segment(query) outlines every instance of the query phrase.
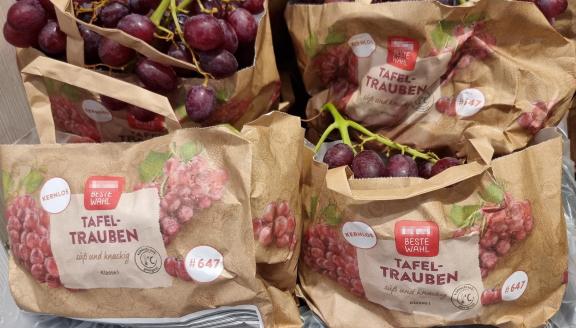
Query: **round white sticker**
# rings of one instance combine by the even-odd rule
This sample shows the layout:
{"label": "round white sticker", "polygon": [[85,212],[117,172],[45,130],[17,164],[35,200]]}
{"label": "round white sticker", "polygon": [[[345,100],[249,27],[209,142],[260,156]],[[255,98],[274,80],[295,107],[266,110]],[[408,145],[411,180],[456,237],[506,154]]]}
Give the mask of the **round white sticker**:
{"label": "round white sticker", "polygon": [[112,120],[112,116],[109,110],[100,103],[93,100],[86,100],[82,103],[82,107],[87,116],[89,116],[93,120],[97,122],[107,122]]}
{"label": "round white sticker", "polygon": [[342,228],[342,233],[345,239],[352,245],[357,248],[365,249],[369,249],[375,246],[377,241],[376,235],[372,228],[368,225],[362,222],[356,221],[351,221],[344,224]]}
{"label": "round white sticker", "polygon": [[60,178],[52,178],[44,183],[40,193],[41,207],[42,205],[43,209],[49,213],[54,214],[60,213],[66,209],[70,202],[71,197],[70,188],[68,184],[64,179]]}
{"label": "round white sticker", "polygon": [[351,48],[354,54],[358,57],[368,57],[375,51],[376,47],[375,42],[369,33],[362,33],[353,36],[348,40],[348,44]]}
{"label": "round white sticker", "polygon": [[199,246],[192,249],[187,255],[185,259],[186,269],[191,278],[198,282],[210,282],[216,280],[221,274],[224,268],[223,261],[223,256],[215,248],[208,246]]}
{"label": "round white sticker", "polygon": [[522,296],[526,289],[528,284],[528,277],[526,273],[522,271],[516,271],[507,279],[503,285],[501,290],[502,300],[505,301],[513,301],[518,299]]}
{"label": "round white sticker", "polygon": [[478,112],[484,107],[485,103],[485,98],[483,94],[480,90],[471,88],[462,90],[456,97],[456,112],[459,116],[464,117],[472,116]]}

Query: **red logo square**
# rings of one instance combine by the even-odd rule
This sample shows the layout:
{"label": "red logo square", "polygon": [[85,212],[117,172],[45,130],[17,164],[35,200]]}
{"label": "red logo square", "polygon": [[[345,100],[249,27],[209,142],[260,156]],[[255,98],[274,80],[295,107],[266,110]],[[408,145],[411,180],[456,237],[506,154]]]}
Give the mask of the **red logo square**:
{"label": "red logo square", "polygon": [[437,223],[430,221],[420,221],[403,220],[395,222],[395,242],[397,252],[401,255],[413,257],[433,257],[438,255],[439,251],[439,229]]}
{"label": "red logo square", "polygon": [[88,210],[108,210],[115,209],[117,206],[122,193],[124,191],[125,179],[122,177],[100,176],[92,176],[87,179],[85,183],[84,194],[84,207]]}
{"label": "red logo square", "polygon": [[387,42],[388,48],[387,63],[394,66],[407,71],[412,71],[415,67],[419,51],[419,42],[414,39],[403,37],[390,37]]}

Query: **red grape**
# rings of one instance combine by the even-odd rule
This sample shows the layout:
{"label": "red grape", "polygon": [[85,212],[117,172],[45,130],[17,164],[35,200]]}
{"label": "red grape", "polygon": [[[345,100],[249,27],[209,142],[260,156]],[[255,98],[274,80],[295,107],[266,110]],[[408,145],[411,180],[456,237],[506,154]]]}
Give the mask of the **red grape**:
{"label": "red grape", "polygon": [[213,113],[215,109],[216,105],[216,95],[214,89],[208,86],[197,85],[193,87],[188,91],[185,104],[187,114],[191,120],[196,121],[200,121],[205,119]]}
{"label": "red grape", "polygon": [[224,33],[217,19],[209,15],[203,14],[191,17],[186,20],[184,26],[184,36],[188,44],[193,48],[204,51],[207,51],[219,48],[224,44]]}
{"label": "red grape", "polygon": [[169,49],[168,48],[167,55],[168,55],[179,60],[190,63],[192,62],[192,57],[188,51],[183,43],[180,43],[176,44],[172,44]]}
{"label": "red grape", "polygon": [[262,0],[246,0],[242,3],[242,7],[247,10],[251,13],[254,14],[258,14],[264,11],[264,1]]}
{"label": "red grape", "polygon": [[3,27],[3,34],[6,41],[12,45],[16,47],[23,48],[27,48],[36,45],[38,41],[37,38],[37,34],[34,32],[25,32],[16,30],[7,23],[5,23]]}
{"label": "red grape", "polygon": [[379,155],[375,151],[371,150],[364,150],[356,155],[352,163],[352,170],[354,174],[355,178],[368,178],[383,177],[386,167],[383,161]]}
{"label": "red grape", "polygon": [[99,45],[101,37],[99,34],[91,30],[87,27],[81,24],[79,26],[79,30],[81,34],[84,41],[84,52],[86,62],[91,64],[99,61],[98,50]]}
{"label": "red grape", "polygon": [[224,78],[233,75],[237,71],[238,67],[238,63],[235,57],[229,52],[225,50],[214,50],[216,51],[204,52],[199,52],[198,54],[201,68],[208,73],[209,73],[217,79]]}
{"label": "red grape", "polygon": [[242,8],[238,8],[228,15],[227,20],[235,31],[239,42],[242,43],[249,43],[255,40],[257,32],[258,25],[253,15],[247,10]]}
{"label": "red grape", "polygon": [[218,21],[224,33],[224,41],[223,48],[233,54],[235,53],[238,48],[238,39],[236,33],[229,23],[228,24],[225,20],[219,19]]}
{"label": "red grape", "polygon": [[46,24],[47,20],[46,13],[42,6],[35,5],[24,2],[16,2],[8,10],[6,21],[10,26],[16,30],[24,32],[37,32]]}
{"label": "red grape", "polygon": [[325,154],[323,160],[328,166],[329,168],[333,168],[342,166],[351,165],[354,158],[354,153],[351,147],[343,143],[339,143],[329,148]]}
{"label": "red grape", "polygon": [[390,177],[418,177],[418,168],[417,164],[413,158],[409,156],[401,154],[397,154],[390,157],[387,164],[385,176]]}
{"label": "red grape", "polygon": [[171,67],[146,59],[142,59],[136,64],[135,72],[144,85],[149,89],[155,92],[162,93],[168,93],[175,90],[178,85],[178,80],[175,72]]}
{"label": "red grape", "polygon": [[437,161],[433,166],[431,170],[431,175],[434,176],[451,167],[460,165],[462,164],[458,159],[451,157],[446,157]]}
{"label": "red grape", "polygon": [[51,20],[43,27],[38,36],[38,44],[41,50],[50,55],[57,56],[65,53],[66,49],[66,34],[60,31],[59,27],[57,22]]}
{"label": "red grape", "polygon": [[[185,62],[192,63],[192,57],[190,53],[186,47],[183,43],[173,43],[167,51],[166,54],[172,57]],[[194,71],[178,67],[172,67],[178,76],[188,78],[196,76],[198,73]]]}
{"label": "red grape", "polygon": [[151,10],[156,8],[159,4],[161,0],[130,0],[129,2],[130,8],[133,13],[144,15],[148,14]]}
{"label": "red grape", "polygon": [[117,26],[117,25],[122,18],[131,13],[128,7],[118,2],[114,2],[107,5],[100,11],[99,18],[102,25],[104,27],[112,28]]}
{"label": "red grape", "polygon": [[50,0],[39,0],[39,2],[45,11],[48,17],[53,18],[57,17],[56,16],[55,8],[53,4],[52,4]]}
{"label": "red grape", "polygon": [[131,14],[123,17],[118,23],[117,28],[131,35],[148,43],[152,43],[154,39],[155,26],[150,19],[146,16],[141,15],[137,14]]}
{"label": "red grape", "polygon": [[551,20],[558,16],[567,10],[568,2],[567,0],[535,0],[534,2],[546,17]]}
{"label": "red grape", "polygon": [[[225,8],[220,0],[193,0],[191,6],[190,10],[193,15],[204,14],[211,15],[218,18],[222,17],[225,13]],[[201,4],[204,10],[200,6]]]}
{"label": "red grape", "polygon": [[434,163],[427,161],[422,161],[418,163],[418,173],[420,177],[427,179],[428,179],[433,176],[432,175],[431,171],[434,164]]}
{"label": "red grape", "polygon": [[118,43],[117,42],[107,38],[102,38],[99,44],[98,54],[102,62],[107,65],[115,67],[120,67],[125,65],[129,63],[135,56],[135,51]]}

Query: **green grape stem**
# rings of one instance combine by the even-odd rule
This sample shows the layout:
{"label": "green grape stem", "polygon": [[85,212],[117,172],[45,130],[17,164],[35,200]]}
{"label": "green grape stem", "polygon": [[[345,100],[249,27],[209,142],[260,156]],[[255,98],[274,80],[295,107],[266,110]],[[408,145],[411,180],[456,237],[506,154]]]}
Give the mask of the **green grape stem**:
{"label": "green grape stem", "polygon": [[351,147],[356,154],[356,152],[352,143],[348,129],[349,127],[363,134],[364,136],[361,146],[366,142],[371,141],[375,141],[388,147],[389,148],[401,151],[402,154],[409,154],[414,158],[418,158],[435,163],[438,161],[438,156],[430,152],[423,152],[413,148],[403,145],[383,136],[372,132],[357,122],[344,118],[332,103],[327,103],[319,110],[322,112],[328,110],[335,121],[327,127],[317,144],[314,151],[318,152],[321,146],[332,132],[337,128],[342,138],[343,143]]}
{"label": "green grape stem", "polygon": [[159,28],[161,25],[161,21],[164,15],[164,14],[169,7],[170,5],[170,0],[162,0],[158,6],[154,11],[150,17],[151,21],[155,24],[155,26]]}
{"label": "green grape stem", "polygon": [[183,0],[178,6],[177,8],[180,10],[182,10],[188,7],[193,0]]}

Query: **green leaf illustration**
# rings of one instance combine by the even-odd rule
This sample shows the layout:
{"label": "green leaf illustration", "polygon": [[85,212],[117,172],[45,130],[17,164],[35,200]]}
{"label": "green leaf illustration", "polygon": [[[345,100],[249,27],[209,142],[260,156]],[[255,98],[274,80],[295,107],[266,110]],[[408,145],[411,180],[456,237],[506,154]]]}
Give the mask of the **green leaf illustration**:
{"label": "green leaf illustration", "polygon": [[314,219],[315,217],[318,204],[318,196],[312,196],[310,200],[310,208],[309,217],[310,219]]}
{"label": "green leaf illustration", "polygon": [[84,99],[83,95],[82,89],[76,87],[68,84],[64,84],[61,89],[62,93],[67,96],[67,98],[73,102],[78,102]]}
{"label": "green leaf illustration", "polygon": [[162,174],[162,170],[165,163],[171,156],[170,153],[166,153],[151,151],[145,159],[139,166],[139,172],[141,181],[146,183],[151,182],[156,178]]}
{"label": "green leaf illustration", "polygon": [[480,192],[480,197],[487,202],[495,204],[500,204],[504,199],[505,194],[503,189],[495,183],[490,184],[490,185]]}
{"label": "green leaf illustration", "polygon": [[452,31],[454,26],[453,22],[440,21],[437,25],[432,31],[430,36],[433,44],[436,49],[443,49],[447,47],[454,39],[452,35]]}
{"label": "green leaf illustration", "polygon": [[480,215],[479,209],[482,207],[479,205],[462,205],[464,206],[454,204],[451,209],[449,216],[452,221],[456,226],[460,227],[466,227],[472,225],[476,219],[480,218],[479,213]]}
{"label": "green leaf illustration", "polygon": [[30,194],[37,190],[43,182],[44,178],[43,174],[39,171],[35,169],[33,169],[23,178],[22,182],[22,186],[23,185],[27,194]]}
{"label": "green leaf illustration", "polygon": [[229,92],[227,90],[223,89],[220,89],[216,91],[216,98],[219,103],[224,103],[228,101],[230,96]]}
{"label": "green leaf illustration", "polygon": [[324,217],[326,222],[330,225],[337,225],[341,222],[341,217],[335,204],[329,204],[325,209],[324,207],[323,213],[322,213]]}
{"label": "green leaf illustration", "polygon": [[44,77],[44,83],[48,92],[50,95],[55,93],[56,92],[56,88],[55,85],[54,80],[50,79],[51,78]]}
{"label": "green leaf illustration", "polygon": [[182,161],[187,162],[197,155],[202,151],[202,145],[198,143],[193,142],[189,142],[182,145],[179,150],[179,156]]}
{"label": "green leaf illustration", "polygon": [[346,36],[344,33],[333,31],[331,31],[326,37],[324,43],[327,44],[340,44],[346,41]]}
{"label": "green leaf illustration", "polygon": [[14,185],[14,183],[13,179],[9,173],[5,171],[2,171],[2,179],[3,191],[4,195],[7,195],[12,192],[12,189]]}
{"label": "green leaf illustration", "polygon": [[464,24],[468,26],[469,25],[475,23],[484,19],[484,17],[483,13],[474,13],[470,15],[469,15],[464,18]]}
{"label": "green leaf illustration", "polygon": [[306,54],[311,58],[314,57],[317,51],[318,46],[318,42],[317,38],[315,34],[311,32],[308,37],[304,42],[304,46]]}

